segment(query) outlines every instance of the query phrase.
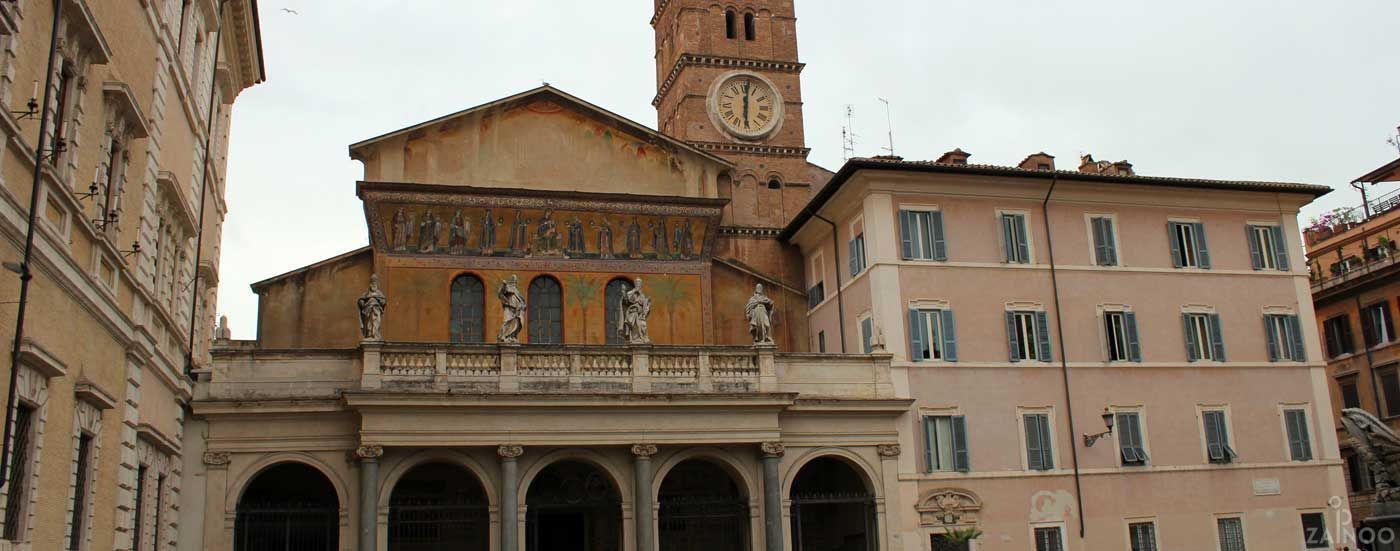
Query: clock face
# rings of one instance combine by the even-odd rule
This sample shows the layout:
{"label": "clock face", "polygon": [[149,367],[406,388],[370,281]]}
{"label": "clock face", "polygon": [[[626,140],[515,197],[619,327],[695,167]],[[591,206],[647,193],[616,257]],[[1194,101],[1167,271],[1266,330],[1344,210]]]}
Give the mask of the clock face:
{"label": "clock face", "polygon": [[740,137],[753,138],[764,136],[775,128],[780,116],[781,107],[781,99],[768,81],[756,75],[746,74],[738,74],[720,81],[712,96],[712,110],[727,131]]}

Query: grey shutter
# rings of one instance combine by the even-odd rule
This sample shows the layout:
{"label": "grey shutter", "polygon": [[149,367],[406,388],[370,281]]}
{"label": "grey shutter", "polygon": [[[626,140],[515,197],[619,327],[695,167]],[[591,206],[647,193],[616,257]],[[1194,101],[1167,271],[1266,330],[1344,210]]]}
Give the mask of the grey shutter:
{"label": "grey shutter", "polygon": [[1218,314],[1213,313],[1208,315],[1213,351],[1213,360],[1221,362],[1227,361],[1226,352],[1222,334],[1222,325]]}
{"label": "grey shutter", "polygon": [[1114,231],[1114,219],[1106,217],[1102,219],[1103,231],[1105,242],[1105,248],[1107,252],[1108,265],[1117,265],[1118,261],[1116,251],[1116,241]]}
{"label": "grey shutter", "polygon": [[1196,335],[1192,326],[1191,314],[1184,314],[1182,315],[1188,361],[1194,362],[1200,359],[1197,354],[1198,346],[1196,340]]}
{"label": "grey shutter", "polygon": [[857,240],[854,238],[848,241],[848,263],[849,273],[851,277],[855,277],[860,272],[859,263],[860,261]]}
{"label": "grey shutter", "polygon": [[1288,252],[1288,247],[1286,237],[1281,226],[1270,227],[1274,244],[1276,267],[1281,271],[1286,271],[1290,270]]}
{"label": "grey shutter", "polygon": [[873,334],[873,322],[871,318],[867,318],[861,321],[862,347],[864,353],[871,353],[872,349],[871,342]]}
{"label": "grey shutter", "polygon": [[924,440],[925,472],[934,472],[934,461],[937,446],[934,417],[923,416],[924,430]]}
{"label": "grey shutter", "polygon": [[920,235],[920,250],[916,252],[921,259],[934,259],[934,247],[932,237],[932,231],[930,225],[930,213],[926,211],[913,213],[914,218],[920,223],[910,227],[921,227],[923,231]]}
{"label": "grey shutter", "polygon": [[1039,360],[1047,362],[1052,361],[1052,356],[1047,313],[1042,310],[1036,313],[1037,336],[1039,351]]}
{"label": "grey shutter", "polygon": [[1290,449],[1293,455],[1292,459],[1296,461],[1306,461],[1312,459],[1310,438],[1306,421],[1306,416],[1304,410],[1285,410],[1285,419],[1288,430]]}
{"label": "grey shutter", "polygon": [[1246,225],[1247,240],[1251,257],[1251,261],[1253,269],[1258,270],[1262,269],[1264,266],[1262,251],[1262,246],[1258,238],[1257,227],[1252,225]]}
{"label": "grey shutter", "polygon": [[1288,315],[1286,319],[1290,334],[1290,343],[1293,353],[1292,360],[1302,362],[1307,360],[1299,317],[1296,315]]}
{"label": "grey shutter", "polygon": [[1005,312],[1006,318],[1006,325],[1008,334],[1009,354],[1010,361],[1015,362],[1022,360],[1019,353],[1020,347],[1020,343],[1017,336],[1016,319],[1016,313],[1009,311]]}
{"label": "grey shutter", "polygon": [[914,254],[912,235],[913,224],[912,223],[912,215],[911,211],[899,210],[900,237],[901,241],[901,255],[902,259],[907,260],[912,259]]}
{"label": "grey shutter", "polygon": [[933,211],[928,213],[929,226],[933,245],[933,260],[947,261],[947,250],[942,211]]}
{"label": "grey shutter", "polygon": [[954,469],[960,472],[968,472],[970,468],[969,455],[967,441],[965,418],[964,416],[953,416],[951,419],[954,465]]}
{"label": "grey shutter", "polygon": [[1183,256],[1178,237],[1178,228],[1181,224],[1173,222],[1169,222],[1167,227],[1169,232],[1169,243],[1174,267],[1179,268],[1183,267]]}
{"label": "grey shutter", "polygon": [[957,361],[957,346],[955,322],[953,311],[948,309],[940,311],[941,319],[941,333],[943,340],[943,360],[953,362]]}
{"label": "grey shutter", "polygon": [[1016,236],[1014,225],[1014,217],[1003,214],[1001,217],[1003,241],[1005,245],[1004,257],[1006,263],[1012,263],[1016,261],[1015,257],[1015,253],[1017,249]]}
{"label": "grey shutter", "polygon": [[1095,255],[1095,264],[1100,266],[1109,265],[1107,245],[1108,238],[1103,223],[1106,219],[1096,217],[1091,219],[1091,226]]}
{"label": "grey shutter", "polygon": [[914,309],[908,310],[908,324],[910,337],[909,360],[914,362],[923,361],[927,344],[925,341],[926,330],[924,324],[924,317],[923,312]]}
{"label": "grey shutter", "polygon": [[1026,441],[1028,468],[1031,470],[1045,470],[1046,468],[1043,462],[1043,442],[1037,415],[1024,415],[1023,418]]}
{"label": "grey shutter", "polygon": [[1132,422],[1135,418],[1135,414],[1124,413],[1116,414],[1116,426],[1119,434],[1118,439],[1121,458],[1124,464],[1134,463],[1140,460],[1134,450]]}
{"label": "grey shutter", "polygon": [[1278,344],[1281,336],[1277,334],[1275,323],[1272,322],[1274,316],[1265,314],[1263,317],[1265,327],[1266,343],[1269,360],[1271,362],[1276,362],[1280,360],[1277,353]]}
{"label": "grey shutter", "polygon": [[1222,436],[1220,432],[1221,425],[1218,418],[1224,415],[1220,412],[1216,411],[1206,411],[1202,413],[1203,423],[1205,432],[1208,457],[1211,462],[1218,462],[1224,460],[1226,456],[1223,447]]}
{"label": "grey shutter", "polygon": [[1211,263],[1208,249],[1206,232],[1204,224],[1200,223],[1193,223],[1192,225],[1194,230],[1198,262],[1200,268],[1211,268]]}
{"label": "grey shutter", "polygon": [[1022,263],[1029,263],[1031,259],[1029,251],[1029,239],[1026,225],[1027,221],[1026,216],[1022,215],[1018,215],[1013,217],[1015,225],[1017,240],[1017,247],[1018,261]]}
{"label": "grey shutter", "polygon": [[1044,469],[1049,470],[1055,468],[1054,452],[1051,437],[1049,422],[1049,415],[1036,415],[1037,423],[1040,434],[1040,439],[1042,447],[1042,465]]}
{"label": "grey shutter", "polygon": [[1134,362],[1142,362],[1142,358],[1139,340],[1139,334],[1136,322],[1136,316],[1134,312],[1124,312],[1123,317],[1128,341],[1127,346],[1130,360]]}

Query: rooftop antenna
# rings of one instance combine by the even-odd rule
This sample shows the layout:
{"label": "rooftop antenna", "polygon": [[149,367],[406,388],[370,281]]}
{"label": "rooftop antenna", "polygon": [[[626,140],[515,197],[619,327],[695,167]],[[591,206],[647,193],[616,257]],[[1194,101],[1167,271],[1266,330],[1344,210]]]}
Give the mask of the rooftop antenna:
{"label": "rooftop antenna", "polygon": [[842,127],[843,155],[843,161],[848,160],[854,156],[854,147],[856,136],[853,130],[853,107],[850,103],[845,106],[846,125]]}
{"label": "rooftop antenna", "polygon": [[1391,145],[1397,148],[1397,152],[1400,152],[1400,126],[1397,126],[1396,130],[1396,134],[1389,137],[1386,141]]}
{"label": "rooftop antenna", "polygon": [[895,152],[893,145],[892,122],[890,111],[890,102],[885,98],[877,98],[883,103],[885,107],[887,118],[888,145],[884,149],[889,155],[894,156]]}

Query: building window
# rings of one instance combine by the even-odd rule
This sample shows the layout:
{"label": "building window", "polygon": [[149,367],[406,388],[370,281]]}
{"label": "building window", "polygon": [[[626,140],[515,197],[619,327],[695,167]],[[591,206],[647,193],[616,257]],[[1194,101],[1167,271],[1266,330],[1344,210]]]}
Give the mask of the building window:
{"label": "building window", "polygon": [[1382,395],[1381,397],[1386,417],[1400,416],[1400,375],[1395,364],[1381,367],[1376,370]]}
{"label": "building window", "polygon": [[156,480],[154,501],[153,524],[152,533],[154,541],[153,549],[159,550],[162,546],[162,522],[164,491],[166,478],[166,474],[159,474]]}
{"label": "building window", "polygon": [[767,185],[768,189],[776,190],[781,189],[782,185],[780,181],[776,177],[768,181]]}
{"label": "building window", "polygon": [[1031,254],[1028,233],[1026,215],[1013,213],[1003,213],[1000,217],[1005,262],[1016,264],[1031,264]]}
{"label": "building window", "polygon": [[854,277],[863,271],[866,267],[865,242],[863,232],[855,235],[848,243],[848,248],[850,275]]}
{"label": "building window", "polygon": [[1266,330],[1266,342],[1270,361],[1306,361],[1304,344],[1299,319],[1297,315],[1281,315],[1270,314],[1263,316]]}
{"label": "building window", "polygon": [[819,331],[817,335],[817,346],[818,352],[825,353],[826,351],[826,340],[824,331]]}
{"label": "building window", "polygon": [[1346,354],[1354,353],[1354,340],[1348,314],[1342,314],[1328,319],[1323,323],[1327,349],[1330,359]]}
{"label": "building window", "polygon": [[957,349],[954,313],[948,309],[911,309],[909,313],[910,349],[910,360],[915,362],[936,360],[957,361]]}
{"label": "building window", "polygon": [[1060,527],[1038,527],[1034,529],[1035,547],[1035,551],[1064,551],[1064,545],[1062,533]]}
{"label": "building window", "polygon": [[115,135],[110,142],[107,163],[107,172],[105,185],[103,189],[103,205],[100,213],[101,219],[107,219],[117,206],[117,195],[121,189],[121,175],[125,168],[123,150],[122,145]]}
{"label": "building window", "polygon": [[1342,404],[1343,409],[1352,408],[1361,408],[1356,376],[1352,375],[1339,380],[1339,386]]}
{"label": "building window", "polygon": [[[72,88],[77,77],[70,61],[63,60],[59,69],[57,94],[54,115],[54,142],[51,147],[60,148],[65,145],[68,131],[68,120],[73,93]],[[56,155],[52,158],[57,159],[60,155]]]}
{"label": "building window", "polygon": [[1286,240],[1280,227],[1274,226],[1267,226],[1247,225],[1252,266],[1255,270],[1274,269],[1285,271],[1289,269]]}
{"label": "building window", "polygon": [[93,450],[93,435],[83,431],[78,438],[76,463],[74,475],[73,490],[73,501],[71,505],[71,516],[69,520],[69,551],[81,550],[85,532],[84,528],[87,517],[86,510],[88,503],[88,491],[90,483],[91,457]]}
{"label": "building window", "polygon": [[1219,315],[1212,313],[1185,313],[1183,317],[1188,361],[1210,360],[1224,362],[1226,358]]}
{"label": "building window", "polygon": [[1393,341],[1395,336],[1393,331],[1392,316],[1388,302],[1383,301],[1368,306],[1362,310],[1363,335],[1367,348]]}
{"label": "building window", "polygon": [[1373,486],[1370,472],[1365,460],[1359,454],[1353,453],[1349,453],[1345,455],[1347,476],[1349,481],[1350,493],[1366,493],[1371,491]]}
{"label": "building window", "polygon": [[873,349],[872,345],[873,333],[873,319],[868,317],[860,320],[859,322],[863,353],[870,354]]}
{"label": "building window", "polygon": [[755,40],[756,36],[755,21],[753,13],[746,13],[744,16],[744,26],[745,40],[751,41]]}
{"label": "building window", "polygon": [[1055,465],[1049,417],[1047,413],[1023,414],[1027,456],[1027,466],[1029,470],[1038,471],[1046,471],[1054,469]]}
{"label": "building window", "polygon": [[22,527],[23,521],[26,517],[28,502],[27,498],[30,480],[30,472],[34,455],[32,447],[35,419],[38,409],[26,403],[21,403],[16,406],[13,424],[11,468],[6,486],[7,494],[2,538],[12,542],[22,541],[23,534]]}
{"label": "building window", "polygon": [[1104,320],[1108,361],[1129,361],[1138,362],[1142,361],[1135,313],[1124,311],[1104,311]]}
{"label": "building window", "polygon": [[148,472],[148,467],[145,465],[139,465],[137,472],[134,491],[135,496],[133,512],[132,533],[132,547],[133,551],[140,551],[144,548],[142,538],[143,534],[145,505],[144,497],[145,482]]}
{"label": "building window", "polygon": [[1291,461],[1308,461],[1312,459],[1312,452],[1306,412],[1304,409],[1285,409],[1283,413]]}
{"label": "building window", "polygon": [[1202,412],[1202,417],[1204,428],[1208,461],[1217,464],[1228,464],[1238,457],[1230,444],[1229,433],[1226,420],[1226,413],[1222,410],[1208,410]]}
{"label": "building window", "polygon": [[612,345],[627,344],[620,331],[619,331],[623,314],[621,301],[625,292],[629,290],[629,283],[624,279],[618,278],[608,282],[605,288],[605,321],[604,334],[606,343]]}
{"label": "building window", "polygon": [[736,13],[732,10],[727,10],[725,13],[725,31],[727,39],[736,39]]}
{"label": "building window", "polygon": [[938,211],[923,211],[899,210],[899,217],[901,244],[901,257],[906,260],[933,260],[940,261],[947,260],[947,251],[942,213]]}
{"label": "building window", "polygon": [[528,289],[527,323],[529,327],[529,342],[533,344],[561,344],[563,340],[562,299],[561,287],[558,281],[548,276],[540,276],[532,280]]}
{"label": "building window", "polygon": [[1052,361],[1047,315],[1044,311],[1007,311],[1006,320],[1010,352],[1009,357],[1012,362],[1035,360],[1047,362]]}
{"label": "building window", "polygon": [[1171,251],[1173,256],[1174,266],[1179,268],[1186,267],[1210,268],[1210,260],[1207,246],[1205,229],[1203,223],[1170,222],[1169,227],[1169,235]]}
{"label": "building window", "polygon": [[1220,551],[1246,551],[1242,522],[1241,518],[1235,517],[1217,519],[1217,529]]}
{"label": "building window", "polygon": [[1118,265],[1116,246],[1116,235],[1114,225],[1114,219],[1110,217],[1090,217],[1090,224],[1094,248],[1095,264],[1099,266],[1114,266]]}
{"label": "building window", "polygon": [[955,471],[967,472],[969,468],[965,418],[961,416],[941,415],[937,416],[924,416],[925,472]]}
{"label": "building window", "polygon": [[1131,551],[1158,551],[1155,532],[1155,523],[1150,521],[1148,522],[1138,522],[1129,524],[1129,534],[1131,547]]}
{"label": "building window", "polygon": [[450,337],[452,343],[484,343],[484,287],[482,281],[474,275],[464,274],[456,277],[451,283],[450,312]]}
{"label": "building window", "polygon": [[825,299],[824,282],[819,281],[808,290],[808,309],[813,309],[822,303]]}
{"label": "building window", "polygon": [[1311,512],[1300,514],[1303,531],[1305,549],[1330,549],[1330,542],[1327,532],[1324,513],[1318,512]]}
{"label": "building window", "polygon": [[1115,416],[1115,424],[1114,431],[1117,437],[1122,465],[1127,466],[1139,466],[1146,465],[1149,459],[1144,444],[1140,416],[1139,412],[1117,412]]}

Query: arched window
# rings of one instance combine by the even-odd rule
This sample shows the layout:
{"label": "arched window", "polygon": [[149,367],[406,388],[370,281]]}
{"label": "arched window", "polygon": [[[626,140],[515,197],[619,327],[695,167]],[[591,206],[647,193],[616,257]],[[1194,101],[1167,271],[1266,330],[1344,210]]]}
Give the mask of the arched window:
{"label": "arched window", "polygon": [[780,181],[776,178],[771,178],[766,186],[770,189],[779,189],[782,187]]}
{"label": "arched window", "polygon": [[751,12],[744,15],[744,27],[745,39],[750,41],[755,40],[755,25],[754,16]]}
{"label": "arched window", "polygon": [[548,276],[540,276],[532,280],[528,288],[527,303],[528,342],[534,344],[562,344],[562,317],[563,309],[561,288],[558,281]]}
{"label": "arched window", "polygon": [[450,335],[452,343],[484,343],[484,286],[479,278],[470,274],[464,274],[455,278],[451,285],[450,312]]}
{"label": "arched window", "polygon": [[606,343],[611,345],[626,344],[617,330],[622,317],[621,304],[621,298],[631,285],[624,279],[614,279],[607,284],[605,290],[605,324],[604,333],[606,337]]}
{"label": "arched window", "polygon": [[735,39],[737,34],[736,29],[736,13],[732,10],[727,10],[725,13],[725,22],[726,38],[731,39]]}

